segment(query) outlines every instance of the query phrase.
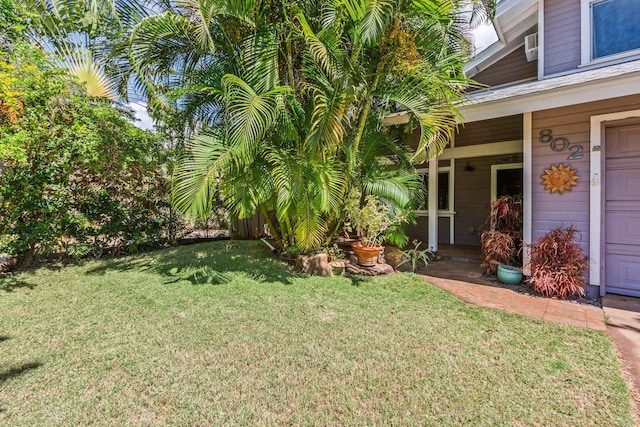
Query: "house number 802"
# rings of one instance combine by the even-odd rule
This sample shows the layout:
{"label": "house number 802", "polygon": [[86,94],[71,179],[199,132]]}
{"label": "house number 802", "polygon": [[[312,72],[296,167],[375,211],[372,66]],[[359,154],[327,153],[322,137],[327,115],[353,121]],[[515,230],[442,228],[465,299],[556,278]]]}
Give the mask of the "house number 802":
{"label": "house number 802", "polygon": [[561,152],[569,150],[571,154],[567,158],[567,160],[574,160],[583,159],[584,156],[583,151],[583,147],[580,145],[571,145],[568,139],[564,137],[560,137],[554,138],[551,129],[542,129],[539,134],[540,135],[539,140],[540,143],[549,144],[551,149],[555,152]]}

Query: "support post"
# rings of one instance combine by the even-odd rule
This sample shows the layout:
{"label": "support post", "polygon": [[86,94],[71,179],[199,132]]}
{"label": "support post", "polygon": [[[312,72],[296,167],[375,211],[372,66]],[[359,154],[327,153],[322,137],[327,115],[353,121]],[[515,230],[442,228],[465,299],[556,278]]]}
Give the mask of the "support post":
{"label": "support post", "polygon": [[525,245],[523,248],[523,273],[528,276],[531,276],[530,263],[530,249],[526,244],[532,244],[532,190],[533,186],[532,167],[532,112],[525,112],[523,115],[523,207],[523,241]]}
{"label": "support post", "polygon": [[428,201],[427,205],[428,209],[428,241],[429,247],[432,252],[437,252],[438,248],[438,167],[438,158],[436,157],[429,161],[428,178]]}

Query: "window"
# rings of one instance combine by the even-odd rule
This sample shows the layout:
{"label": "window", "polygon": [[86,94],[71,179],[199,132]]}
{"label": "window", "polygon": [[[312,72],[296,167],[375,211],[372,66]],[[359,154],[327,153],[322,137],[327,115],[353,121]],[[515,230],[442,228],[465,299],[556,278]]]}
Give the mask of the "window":
{"label": "window", "polygon": [[583,64],[600,58],[614,59],[632,51],[640,54],[640,4],[639,0],[582,0],[582,33],[583,43],[582,60]]}
{"label": "window", "polygon": [[[438,211],[450,211],[450,172],[448,171],[438,173]],[[423,206],[418,210],[427,211],[428,209],[428,173],[424,171],[421,175],[423,181],[424,193],[424,201]]]}

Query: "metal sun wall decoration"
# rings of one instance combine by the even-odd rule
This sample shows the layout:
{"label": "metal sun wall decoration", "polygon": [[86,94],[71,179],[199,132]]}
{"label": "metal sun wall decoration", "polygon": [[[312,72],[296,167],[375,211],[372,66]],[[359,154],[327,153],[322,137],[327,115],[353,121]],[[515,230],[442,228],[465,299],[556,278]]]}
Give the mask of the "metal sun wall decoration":
{"label": "metal sun wall decoration", "polygon": [[572,187],[577,185],[577,182],[580,177],[576,175],[577,171],[571,169],[571,165],[565,166],[562,164],[557,165],[559,166],[551,165],[550,169],[545,169],[543,175],[541,175],[542,180],[541,184],[545,186],[545,190],[549,190],[551,194],[557,192],[562,195],[566,191],[571,191]]}

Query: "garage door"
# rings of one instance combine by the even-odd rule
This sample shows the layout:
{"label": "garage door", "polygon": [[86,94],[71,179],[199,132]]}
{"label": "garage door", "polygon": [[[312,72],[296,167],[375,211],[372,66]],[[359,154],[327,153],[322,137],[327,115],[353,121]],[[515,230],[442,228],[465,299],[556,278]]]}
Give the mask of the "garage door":
{"label": "garage door", "polygon": [[605,153],[606,157],[605,210],[605,282],[606,292],[640,297],[640,124],[610,127],[606,128]]}

